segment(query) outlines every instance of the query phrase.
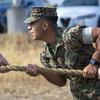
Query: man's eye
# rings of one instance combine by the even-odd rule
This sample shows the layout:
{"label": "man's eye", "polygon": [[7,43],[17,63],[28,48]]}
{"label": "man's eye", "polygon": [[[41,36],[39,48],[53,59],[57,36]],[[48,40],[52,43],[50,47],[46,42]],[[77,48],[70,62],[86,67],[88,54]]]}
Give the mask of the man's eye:
{"label": "man's eye", "polygon": [[28,24],[30,25],[30,26],[35,24],[35,22],[32,22]]}

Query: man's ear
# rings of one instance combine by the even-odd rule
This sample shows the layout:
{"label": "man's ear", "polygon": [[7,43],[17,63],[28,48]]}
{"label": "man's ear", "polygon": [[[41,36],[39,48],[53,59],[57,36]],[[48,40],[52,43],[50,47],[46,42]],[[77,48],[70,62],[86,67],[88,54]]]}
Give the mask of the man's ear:
{"label": "man's ear", "polygon": [[44,21],[43,24],[43,29],[46,30],[47,30],[48,26],[48,22],[46,21]]}

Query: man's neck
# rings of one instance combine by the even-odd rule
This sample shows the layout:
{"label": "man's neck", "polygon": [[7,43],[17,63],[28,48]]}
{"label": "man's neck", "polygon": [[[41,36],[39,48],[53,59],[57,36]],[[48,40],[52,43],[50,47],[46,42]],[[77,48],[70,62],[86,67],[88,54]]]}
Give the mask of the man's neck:
{"label": "man's neck", "polygon": [[44,41],[49,44],[54,44],[56,40],[56,30],[51,30],[46,33],[48,35],[45,35]]}
{"label": "man's neck", "polygon": [[50,33],[52,34],[48,34],[47,39],[46,37],[45,42],[47,42],[49,44],[54,44],[56,40],[56,34],[54,33]]}

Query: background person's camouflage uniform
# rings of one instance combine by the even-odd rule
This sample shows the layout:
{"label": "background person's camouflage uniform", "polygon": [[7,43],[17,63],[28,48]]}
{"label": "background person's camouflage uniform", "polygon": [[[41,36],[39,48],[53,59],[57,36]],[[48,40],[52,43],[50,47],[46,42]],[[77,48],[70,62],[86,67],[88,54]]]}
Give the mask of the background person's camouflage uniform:
{"label": "background person's camouflage uniform", "polygon": [[[83,44],[82,39],[82,35],[81,35],[83,27],[84,29],[85,27],[81,25],[78,25],[69,29],[58,29],[56,35],[56,41],[54,45],[51,45],[47,44],[44,51],[41,53],[40,58],[43,65],[47,67],[65,68],[82,69],[88,64],[91,58],[94,51],[92,44]],[[71,80],[70,83],[71,92],[73,93],[73,96],[75,100],[100,100],[100,80],[96,79],[89,79],[79,78],[75,78]]]}

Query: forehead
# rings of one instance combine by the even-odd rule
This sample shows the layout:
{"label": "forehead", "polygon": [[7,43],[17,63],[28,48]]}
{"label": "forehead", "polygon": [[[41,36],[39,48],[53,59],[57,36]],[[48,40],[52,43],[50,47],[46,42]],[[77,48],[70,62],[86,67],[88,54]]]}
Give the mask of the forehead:
{"label": "forehead", "polygon": [[41,20],[39,18],[39,20],[32,22],[31,22],[27,25],[33,26],[37,24],[38,26],[38,22]]}

